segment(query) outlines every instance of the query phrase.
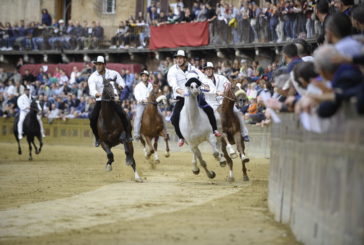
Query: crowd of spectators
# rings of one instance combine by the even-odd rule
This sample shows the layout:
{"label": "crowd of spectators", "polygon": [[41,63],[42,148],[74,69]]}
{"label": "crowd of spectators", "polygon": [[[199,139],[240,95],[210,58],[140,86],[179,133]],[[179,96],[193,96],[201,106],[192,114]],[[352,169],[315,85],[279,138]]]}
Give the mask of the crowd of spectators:
{"label": "crowd of spectators", "polygon": [[[122,20],[111,37],[105,37],[103,28],[99,22],[93,21],[89,23],[88,21],[60,20],[54,21],[46,9],[42,10],[41,22],[34,21],[27,23],[23,20],[12,25],[10,22],[0,23],[0,49],[5,50],[74,49],[88,49],[109,48],[113,49],[134,47],[147,48],[150,35],[150,26],[189,22],[195,22],[206,21],[210,22],[210,44],[238,44],[256,42],[280,42],[293,40],[297,38],[310,39],[324,36],[324,21],[326,15],[345,10],[357,20],[357,25],[363,25],[362,16],[352,13],[353,0],[326,0],[324,4],[311,0],[267,0],[259,5],[254,1],[242,0],[238,7],[220,0],[214,7],[208,2],[194,1],[192,8],[184,6],[182,0],[170,5],[166,12],[161,9],[159,0],[154,0],[144,13],[140,12],[126,20]],[[363,28],[356,28],[357,32],[363,33]],[[102,42],[106,39],[111,42]]]}
{"label": "crowd of spectators", "polygon": [[[225,76],[232,81],[238,80],[247,94],[248,102],[244,108],[240,108],[247,122],[252,124],[265,125],[277,120],[276,112],[296,112],[300,114],[302,122],[307,129],[319,132],[324,131],[327,119],[335,115],[345,101],[355,98],[357,110],[360,114],[364,114],[364,85],[363,74],[360,69],[363,62],[363,47],[364,35],[354,35],[353,27],[359,29],[364,26],[354,18],[350,19],[345,11],[325,16],[325,27],[324,44],[315,48],[303,39],[296,39],[285,46],[282,51],[283,60],[277,60],[268,65],[262,66],[257,60],[237,59],[232,60],[222,59],[214,62],[215,72]],[[37,97],[41,103],[43,116],[48,118],[50,122],[57,118],[65,120],[73,118],[87,118],[95,103],[95,99],[90,97],[87,82],[88,77],[94,70],[92,64],[85,63],[82,71],[75,67],[71,73],[67,75],[62,69],[57,69],[52,74],[47,71],[47,66],[41,67],[39,73],[33,74],[26,70],[22,76],[18,71],[23,62],[19,62],[16,71],[12,73],[6,72],[0,67],[0,115],[4,117],[16,116],[17,110],[17,97],[22,94],[25,86],[30,85],[32,97]],[[166,77],[168,70],[175,62],[172,56],[159,62],[157,69],[151,71],[150,82],[158,83],[161,89],[169,100],[169,105],[162,111],[169,122],[174,103]],[[139,81],[139,74],[134,74],[127,70],[121,70],[120,73],[126,83],[126,87],[120,95],[123,107],[130,117],[133,117],[135,102],[133,95],[133,88]],[[204,64],[209,60],[198,57],[189,57],[189,62],[203,71]],[[351,13],[364,17],[364,8],[361,4],[355,8]],[[329,4],[325,2],[327,9]]]}

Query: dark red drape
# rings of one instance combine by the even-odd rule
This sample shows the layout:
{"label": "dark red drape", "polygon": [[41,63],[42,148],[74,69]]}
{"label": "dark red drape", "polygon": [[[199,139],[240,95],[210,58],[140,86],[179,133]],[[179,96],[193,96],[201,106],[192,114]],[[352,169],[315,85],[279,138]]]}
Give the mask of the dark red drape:
{"label": "dark red drape", "polygon": [[204,46],[209,44],[209,39],[208,22],[197,22],[195,23],[166,24],[159,26],[151,26],[151,33],[149,49],[168,48],[174,48],[184,46]]}

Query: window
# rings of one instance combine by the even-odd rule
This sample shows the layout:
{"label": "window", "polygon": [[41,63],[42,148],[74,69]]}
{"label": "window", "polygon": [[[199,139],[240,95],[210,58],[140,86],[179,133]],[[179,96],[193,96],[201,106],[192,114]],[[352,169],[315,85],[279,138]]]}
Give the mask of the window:
{"label": "window", "polygon": [[115,14],[115,0],[104,0],[103,3],[103,13],[106,14]]}

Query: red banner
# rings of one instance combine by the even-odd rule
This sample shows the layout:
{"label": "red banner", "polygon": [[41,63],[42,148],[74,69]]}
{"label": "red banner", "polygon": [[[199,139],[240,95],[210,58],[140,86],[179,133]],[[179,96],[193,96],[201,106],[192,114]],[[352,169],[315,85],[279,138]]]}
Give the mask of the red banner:
{"label": "red banner", "polygon": [[151,26],[151,33],[149,49],[168,48],[174,48],[184,46],[204,46],[209,44],[208,22],[195,22],[191,23],[167,24],[157,26]]}

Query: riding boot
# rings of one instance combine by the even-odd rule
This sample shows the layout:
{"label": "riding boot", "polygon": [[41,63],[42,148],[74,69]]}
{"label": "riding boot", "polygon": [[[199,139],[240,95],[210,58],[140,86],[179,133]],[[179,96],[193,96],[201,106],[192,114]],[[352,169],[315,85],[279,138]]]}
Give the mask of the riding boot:
{"label": "riding boot", "polygon": [[184,138],[180,130],[179,123],[180,117],[180,113],[183,107],[184,103],[184,98],[180,97],[177,97],[177,102],[175,105],[172,116],[171,117],[171,122],[175,129],[175,131],[179,139],[184,139]]}
{"label": "riding boot", "polygon": [[101,102],[99,101],[97,101],[95,105],[94,109],[89,118],[90,122],[90,126],[95,137],[95,147],[98,147],[100,145],[98,132],[97,125],[98,118],[101,105]]}

